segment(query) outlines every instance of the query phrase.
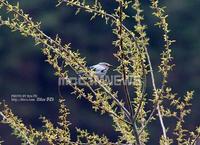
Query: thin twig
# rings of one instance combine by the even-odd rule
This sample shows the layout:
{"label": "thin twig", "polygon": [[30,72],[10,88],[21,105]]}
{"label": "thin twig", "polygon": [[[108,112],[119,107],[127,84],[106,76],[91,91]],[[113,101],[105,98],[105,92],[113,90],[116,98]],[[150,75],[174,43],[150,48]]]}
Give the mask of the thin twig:
{"label": "thin twig", "polygon": [[151,120],[153,116],[155,111],[156,111],[156,108],[154,109],[153,110],[149,116],[141,130],[140,130],[139,134],[140,136],[148,124]]}
{"label": "thin twig", "polygon": [[164,138],[167,139],[166,130],[163,120],[162,115],[160,109],[160,105],[158,104],[157,106],[158,114],[161,125],[163,133]]}
{"label": "thin twig", "polygon": [[134,121],[136,121],[139,113],[142,106],[143,98],[144,100],[144,95],[142,95],[141,99],[140,99],[138,107],[136,111],[135,110],[135,114],[134,117],[133,115]]}
{"label": "thin twig", "polygon": [[194,140],[191,144],[191,145],[195,145],[195,144],[199,138],[200,136],[200,134],[198,134]]}
{"label": "thin twig", "polygon": [[[151,62],[149,54],[147,48],[145,47],[146,54],[148,63],[150,68],[151,79],[153,87],[156,97],[160,98],[159,97],[157,93],[157,89],[155,84],[155,80],[154,77],[155,79],[154,75]],[[157,109],[159,118],[161,125],[164,138],[167,139],[166,130],[163,120],[162,115],[160,111],[160,109],[159,100],[158,103],[154,104],[158,107],[156,107]]]}

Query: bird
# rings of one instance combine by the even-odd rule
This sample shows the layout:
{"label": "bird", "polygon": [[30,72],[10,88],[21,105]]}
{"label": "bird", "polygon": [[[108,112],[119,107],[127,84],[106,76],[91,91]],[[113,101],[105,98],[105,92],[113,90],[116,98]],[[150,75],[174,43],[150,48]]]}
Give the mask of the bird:
{"label": "bird", "polygon": [[[93,65],[89,67],[88,68],[93,71],[96,76],[100,78],[103,78],[106,74],[110,67],[112,67],[112,65],[108,63],[104,62],[101,62],[95,65]],[[81,72],[77,74],[82,77],[85,75],[83,74],[85,73]]]}
{"label": "bird", "polygon": [[110,67],[112,67],[112,65],[108,63],[104,62],[101,62],[95,65],[90,66],[89,68],[95,72],[95,76],[96,75],[100,78],[104,77],[106,74]]}

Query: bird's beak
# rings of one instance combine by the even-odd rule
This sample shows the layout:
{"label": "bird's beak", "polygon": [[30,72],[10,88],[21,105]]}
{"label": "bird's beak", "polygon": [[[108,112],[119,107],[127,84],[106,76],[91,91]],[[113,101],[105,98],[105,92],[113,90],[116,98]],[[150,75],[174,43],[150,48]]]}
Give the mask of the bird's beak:
{"label": "bird's beak", "polygon": [[110,64],[107,66],[112,67],[114,66]]}

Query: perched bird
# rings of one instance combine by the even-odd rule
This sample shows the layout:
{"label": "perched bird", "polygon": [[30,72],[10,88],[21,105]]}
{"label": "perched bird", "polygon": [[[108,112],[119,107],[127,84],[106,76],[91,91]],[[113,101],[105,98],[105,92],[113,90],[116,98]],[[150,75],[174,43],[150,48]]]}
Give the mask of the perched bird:
{"label": "perched bird", "polygon": [[113,66],[108,63],[104,62],[101,62],[97,64],[89,67],[90,69],[94,71],[97,76],[101,78],[105,76],[110,67],[111,67]]}

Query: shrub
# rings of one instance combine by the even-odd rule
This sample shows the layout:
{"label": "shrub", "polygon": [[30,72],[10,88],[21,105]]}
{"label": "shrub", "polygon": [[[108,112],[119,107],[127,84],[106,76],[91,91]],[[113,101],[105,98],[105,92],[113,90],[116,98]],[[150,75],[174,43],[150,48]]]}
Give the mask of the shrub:
{"label": "shrub", "polygon": [[[162,76],[162,85],[159,87],[155,79],[149,52],[149,38],[146,33],[147,26],[143,22],[144,18],[140,0],[131,1],[125,0],[114,0],[117,6],[110,14],[105,10],[99,0],[94,0],[89,2],[85,0],[58,0],[58,6],[64,4],[70,7],[77,7],[77,15],[81,10],[91,14],[91,20],[98,16],[102,17],[111,27],[113,34],[117,36],[113,44],[118,49],[117,53],[113,55],[119,63],[115,70],[121,75],[121,80],[124,90],[124,95],[121,100],[119,96],[112,88],[112,85],[105,80],[98,78],[93,71],[87,68],[85,58],[81,57],[80,53],[71,49],[70,44],[62,45],[61,39],[57,35],[55,39],[49,37],[40,29],[40,22],[34,22],[30,16],[20,9],[19,4],[13,5],[5,0],[0,0],[0,9],[4,9],[7,13],[1,15],[5,17],[0,17],[0,25],[9,27],[13,31],[17,31],[25,37],[31,37],[35,40],[35,44],[41,46],[43,54],[46,56],[46,61],[55,69],[55,75],[61,78],[70,78],[70,74],[66,68],[69,68],[78,74],[85,73],[80,78],[91,93],[86,92],[83,88],[76,84],[69,82],[69,85],[75,90],[72,93],[76,94],[77,98],[84,98],[92,104],[94,110],[98,111],[102,114],[106,113],[112,118],[114,130],[120,133],[116,142],[111,142],[106,136],[102,136],[77,128],[77,140],[73,141],[70,136],[71,132],[69,128],[70,123],[67,118],[70,111],[66,107],[64,102],[65,100],[61,95],[60,102],[59,116],[58,114],[59,121],[56,126],[44,117],[40,118],[44,124],[45,130],[41,131],[35,129],[29,126],[24,125],[23,121],[12,113],[12,111],[2,100],[0,115],[3,117],[1,123],[9,125],[13,130],[14,135],[20,138],[23,144],[38,144],[39,142],[46,141],[50,144],[129,144],[135,144],[140,145],[148,143],[150,135],[147,127],[151,125],[150,121],[159,120],[162,131],[162,135],[158,136],[160,140],[160,145],[166,145],[176,143],[181,145],[188,144],[195,144],[199,136],[200,131],[199,127],[193,132],[184,128],[184,121],[186,116],[191,112],[190,108],[193,91],[188,91],[183,99],[179,98],[168,85],[168,75],[173,67],[171,52],[172,54],[171,46],[174,41],[170,39],[169,34],[170,31],[167,20],[167,15],[164,7],[161,7],[158,0],[151,0],[151,6],[153,13],[157,20],[155,24],[163,33],[162,39],[164,43],[163,50],[160,56],[159,72]],[[175,136],[170,139],[168,130],[164,120],[166,118],[175,119],[176,127],[169,133]],[[147,76],[149,74],[152,86],[152,94],[148,94],[145,88]],[[124,22],[128,19],[135,19],[134,29],[129,29]],[[89,83],[88,78],[91,78],[96,84],[95,88]],[[130,95],[129,87],[134,87],[134,97]],[[135,12],[132,16],[126,12],[132,8]],[[130,86],[126,83],[129,78],[133,78]],[[151,110],[146,109],[147,105],[152,106]]]}

